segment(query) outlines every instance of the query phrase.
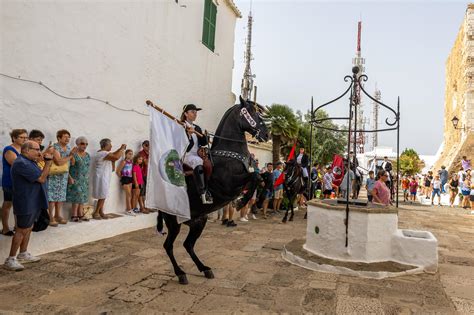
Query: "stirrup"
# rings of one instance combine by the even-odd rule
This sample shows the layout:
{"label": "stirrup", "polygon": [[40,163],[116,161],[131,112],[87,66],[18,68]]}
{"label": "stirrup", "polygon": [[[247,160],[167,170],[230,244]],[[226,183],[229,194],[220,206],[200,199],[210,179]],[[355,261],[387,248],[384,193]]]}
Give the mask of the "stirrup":
{"label": "stirrup", "polygon": [[201,194],[201,200],[203,204],[213,204],[213,200],[212,196],[211,196],[207,193],[203,193],[205,194]]}

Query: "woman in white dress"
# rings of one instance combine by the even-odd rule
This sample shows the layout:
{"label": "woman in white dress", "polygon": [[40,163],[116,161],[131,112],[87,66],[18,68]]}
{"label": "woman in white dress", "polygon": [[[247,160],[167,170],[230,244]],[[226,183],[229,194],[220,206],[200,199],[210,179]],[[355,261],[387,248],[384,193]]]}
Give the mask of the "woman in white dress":
{"label": "woman in white dress", "polygon": [[104,215],[103,208],[104,204],[109,192],[110,182],[111,175],[114,167],[113,163],[121,158],[126,148],[125,143],[117,150],[115,152],[111,152],[112,148],[111,140],[106,138],[100,141],[100,145],[101,149],[99,150],[94,158],[94,166],[93,184],[92,197],[98,200],[93,216],[94,219],[108,219],[108,216]]}

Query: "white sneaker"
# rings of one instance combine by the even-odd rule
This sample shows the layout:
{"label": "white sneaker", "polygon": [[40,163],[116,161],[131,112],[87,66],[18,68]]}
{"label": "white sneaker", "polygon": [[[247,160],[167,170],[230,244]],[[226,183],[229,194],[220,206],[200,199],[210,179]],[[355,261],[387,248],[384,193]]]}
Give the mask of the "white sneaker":
{"label": "white sneaker", "polygon": [[17,261],[16,257],[8,257],[5,261],[4,266],[6,269],[14,271],[20,271],[24,270],[24,266]]}
{"label": "white sneaker", "polygon": [[248,219],[248,214],[246,214],[245,216],[245,220],[246,218],[248,221],[249,217]]}
{"label": "white sneaker", "polygon": [[40,261],[41,259],[42,258],[38,257],[32,255],[28,252],[24,252],[17,255],[17,260],[21,263],[31,263]]}
{"label": "white sneaker", "polygon": [[248,222],[248,219],[244,218],[246,217],[241,217],[239,220],[242,222]]}
{"label": "white sneaker", "polygon": [[132,210],[127,210],[126,209],[125,214],[131,216],[136,216],[136,213]]}
{"label": "white sneaker", "polygon": [[255,214],[252,214],[251,218],[254,220],[257,220],[257,216],[256,218]]}

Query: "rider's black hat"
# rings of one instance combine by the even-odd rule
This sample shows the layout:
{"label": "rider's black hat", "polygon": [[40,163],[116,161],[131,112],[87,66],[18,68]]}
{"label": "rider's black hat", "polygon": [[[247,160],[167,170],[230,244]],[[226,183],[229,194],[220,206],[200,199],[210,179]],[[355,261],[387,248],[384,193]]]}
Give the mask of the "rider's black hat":
{"label": "rider's black hat", "polygon": [[194,110],[198,111],[202,110],[202,108],[198,108],[196,105],[192,104],[187,104],[183,106],[183,112],[186,112],[190,110]]}

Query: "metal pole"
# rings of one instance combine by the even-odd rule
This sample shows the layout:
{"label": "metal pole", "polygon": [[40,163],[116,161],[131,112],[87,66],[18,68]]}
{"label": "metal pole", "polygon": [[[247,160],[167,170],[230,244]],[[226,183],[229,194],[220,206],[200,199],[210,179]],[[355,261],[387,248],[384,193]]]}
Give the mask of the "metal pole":
{"label": "metal pole", "polygon": [[397,175],[396,186],[396,206],[398,209],[399,203],[399,183],[400,161],[399,157],[400,155],[399,151],[400,133],[400,97],[398,97],[397,106]]}
{"label": "metal pole", "polygon": [[[310,126],[310,130],[309,149],[309,168],[310,170],[308,178],[308,196],[309,200],[313,199],[311,183],[311,179],[312,161],[312,139],[313,129],[313,125],[311,122]],[[311,99],[311,116],[310,121],[314,120],[313,119],[313,109],[314,105],[313,100],[313,96]]]}
{"label": "metal pole", "polygon": [[[351,142],[350,144],[351,134],[351,130],[353,114],[352,108],[353,102],[354,88],[351,90],[349,108],[349,118],[348,135],[347,154],[347,158],[346,163],[345,162],[343,168],[345,172],[346,175],[346,166],[347,164],[347,171],[351,170],[350,169],[350,159],[349,161]],[[350,210],[349,205],[349,195],[348,191],[349,185],[349,174],[347,174],[346,187],[346,207],[345,228],[345,247],[349,246],[348,245],[348,230],[349,210]],[[355,78],[355,73],[354,76]]]}
{"label": "metal pole", "polygon": [[[355,176],[356,166],[357,144],[357,119],[358,121],[357,111],[359,103],[359,87],[358,76],[359,68],[357,67],[353,67],[358,69],[353,69],[354,84],[353,106],[354,108],[354,121],[353,152],[353,157],[352,161],[354,168],[354,178]],[[350,160],[348,155],[349,167],[350,165]],[[354,191],[352,191],[352,187],[351,185],[351,190],[354,195]],[[351,184],[352,186],[352,181]]]}

